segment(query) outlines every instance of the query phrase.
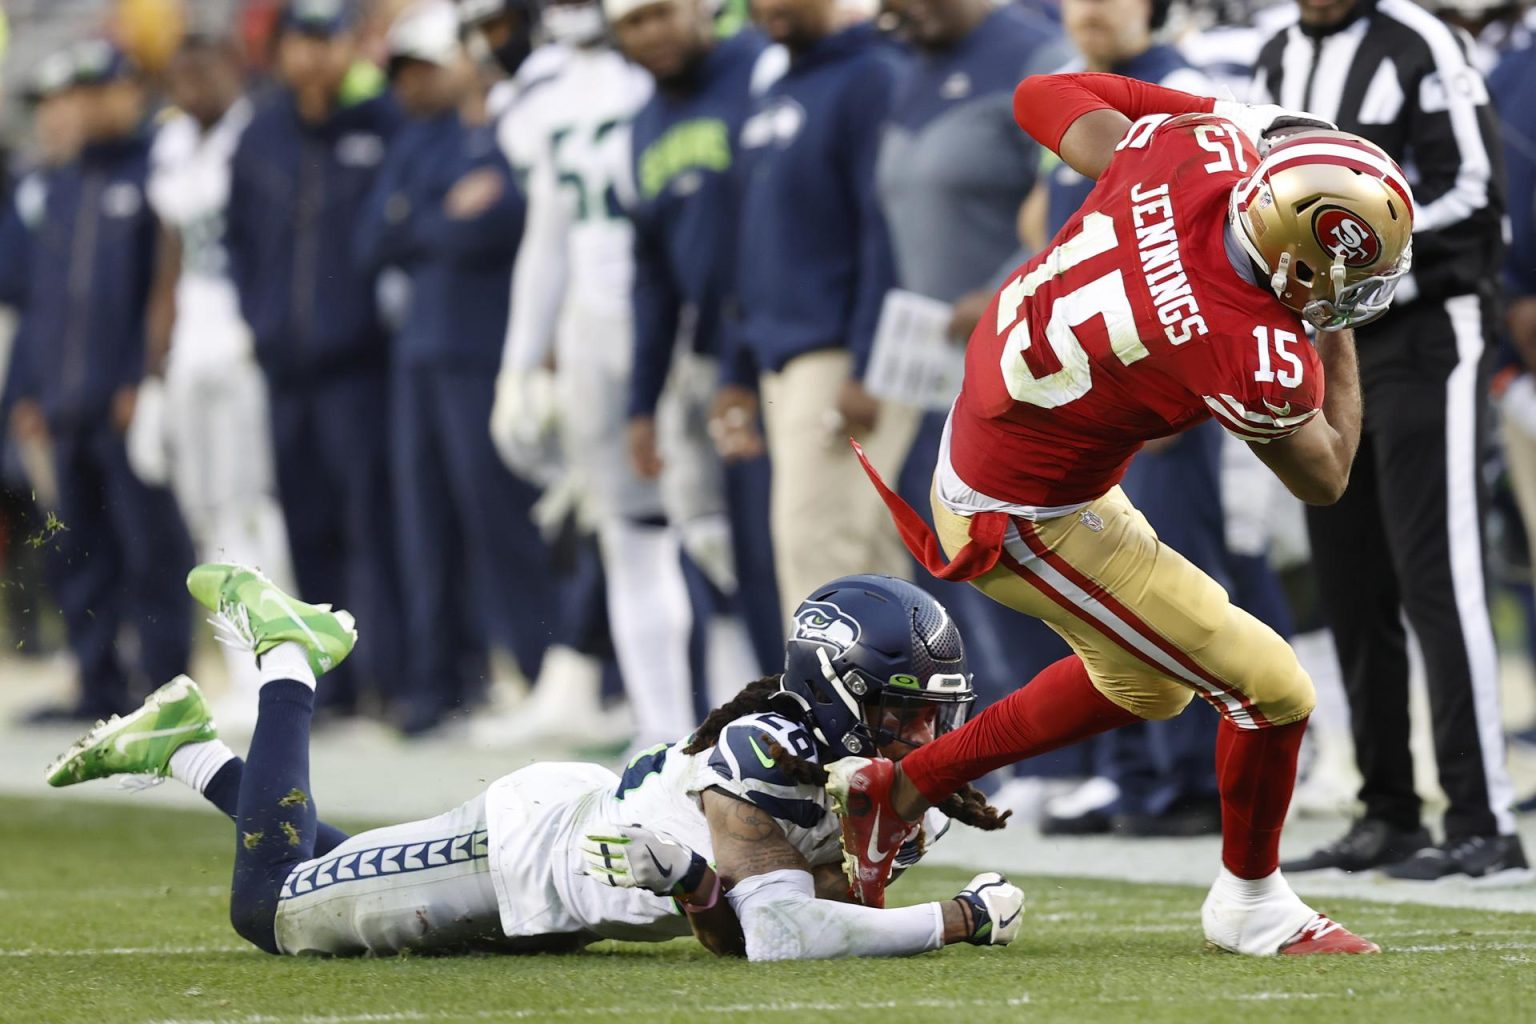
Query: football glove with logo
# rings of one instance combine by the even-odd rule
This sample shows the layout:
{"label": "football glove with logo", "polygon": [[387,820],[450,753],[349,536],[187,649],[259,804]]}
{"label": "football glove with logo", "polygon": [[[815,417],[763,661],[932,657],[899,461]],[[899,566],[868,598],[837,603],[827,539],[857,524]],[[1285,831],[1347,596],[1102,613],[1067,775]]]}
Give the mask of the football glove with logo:
{"label": "football glove with logo", "polygon": [[618,888],[640,888],[662,896],[679,896],[695,890],[703,878],[707,863],[703,857],[666,834],[639,826],[611,824],[599,826],[583,838],[581,849],[586,861],[585,873],[605,884]]}
{"label": "football glove with logo", "polygon": [[975,876],[956,899],[970,906],[971,932],[966,941],[976,945],[1006,945],[1015,939],[1021,930],[1025,899],[1023,891],[996,872],[988,872]]}
{"label": "football glove with logo", "polygon": [[1273,104],[1248,104],[1227,100],[1216,100],[1213,105],[1212,114],[1232,122],[1256,145],[1262,157],[1266,149],[1265,140],[1273,133],[1298,129],[1319,129],[1338,130],[1335,124],[1302,111],[1295,111]]}

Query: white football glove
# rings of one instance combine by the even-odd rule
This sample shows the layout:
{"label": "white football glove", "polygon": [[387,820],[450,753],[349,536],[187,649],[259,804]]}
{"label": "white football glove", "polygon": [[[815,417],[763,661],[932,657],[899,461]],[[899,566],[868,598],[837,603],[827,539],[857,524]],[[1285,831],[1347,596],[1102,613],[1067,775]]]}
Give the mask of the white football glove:
{"label": "white football glove", "polygon": [[586,834],[580,846],[585,859],[585,874],[615,888],[641,888],[662,897],[694,890],[702,879],[707,863],[704,858],[668,835],[636,825],[601,824]]}
{"label": "white football glove", "polygon": [[165,487],[170,481],[172,463],[166,390],[163,379],[147,375],[138,385],[134,411],[125,438],[126,453],[131,470],[142,483],[154,487]]}
{"label": "white football glove", "polygon": [[1006,945],[1015,939],[1021,930],[1025,899],[1023,891],[995,871],[977,875],[956,898],[970,905],[972,912],[972,931],[967,941],[976,945]]}
{"label": "white football glove", "polygon": [[557,473],[558,455],[556,432],[559,415],[558,401],[553,371],[539,368],[528,372],[505,370],[498,374],[489,428],[490,436],[503,462],[518,475],[540,484],[547,483]]}
{"label": "white football glove", "polygon": [[1263,155],[1266,148],[1264,140],[1270,132],[1288,128],[1317,128],[1337,130],[1337,125],[1306,112],[1292,110],[1273,104],[1246,104],[1230,100],[1216,100],[1213,107],[1213,114],[1232,122],[1250,139]]}

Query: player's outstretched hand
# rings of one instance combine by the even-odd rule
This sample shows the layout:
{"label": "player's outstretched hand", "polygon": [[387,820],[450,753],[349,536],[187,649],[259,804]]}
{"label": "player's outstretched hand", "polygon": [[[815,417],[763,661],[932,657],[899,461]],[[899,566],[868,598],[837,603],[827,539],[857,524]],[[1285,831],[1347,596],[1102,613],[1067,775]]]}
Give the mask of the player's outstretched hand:
{"label": "player's outstretched hand", "polygon": [[955,899],[969,906],[971,931],[967,941],[977,945],[1006,945],[1015,939],[1021,930],[1025,899],[1023,891],[996,872],[987,872],[974,877]]}
{"label": "player's outstretched hand", "polygon": [[586,861],[585,873],[610,886],[625,888],[640,888],[665,897],[688,889],[684,881],[702,873],[706,863],[704,858],[668,835],[636,825],[603,824],[585,835],[581,848]]}

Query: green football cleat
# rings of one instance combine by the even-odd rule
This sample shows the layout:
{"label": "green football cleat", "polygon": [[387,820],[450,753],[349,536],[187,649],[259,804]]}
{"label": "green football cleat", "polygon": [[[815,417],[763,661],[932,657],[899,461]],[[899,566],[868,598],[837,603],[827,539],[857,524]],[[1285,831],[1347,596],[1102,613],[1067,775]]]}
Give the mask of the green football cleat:
{"label": "green football cleat", "polygon": [[215,613],[212,621],[222,643],[261,655],[284,642],[294,642],[305,648],[311,669],[317,677],[341,663],[353,649],[357,636],[352,615],[345,611],[333,611],[329,604],[309,605],[285,593],[257,570],[238,564],[210,563],[197,566],[187,576],[187,588],[195,599]]}
{"label": "green football cleat", "polygon": [[147,775],[162,778],[168,776],[171,754],[185,744],[216,739],[216,726],[202,694],[195,681],[181,674],[152,693],[139,709],[123,717],[115,716],[95,726],[46,769],[45,776],[50,786],[61,787],[117,775]]}

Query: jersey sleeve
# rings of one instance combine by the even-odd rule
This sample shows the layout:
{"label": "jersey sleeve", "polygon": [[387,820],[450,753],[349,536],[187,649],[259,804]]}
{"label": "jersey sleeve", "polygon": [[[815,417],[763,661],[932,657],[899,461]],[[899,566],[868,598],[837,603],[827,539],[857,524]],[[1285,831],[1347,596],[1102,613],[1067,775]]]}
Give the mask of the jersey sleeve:
{"label": "jersey sleeve", "polygon": [[815,747],[806,729],[778,715],[761,714],[741,718],[726,726],[709,755],[704,770],[695,782],[696,789],[716,788],[762,809],[776,819],[788,835],[794,830],[816,830],[829,815],[822,798],[825,790],[819,785],[797,782],[787,773],[779,755],[783,751],[815,764]]}
{"label": "jersey sleeve", "polygon": [[1242,440],[1262,444],[1289,437],[1321,412],[1324,390],[1323,368],[1313,344],[1301,329],[1260,325],[1253,328],[1246,343],[1239,342],[1241,354],[1228,381],[1219,382],[1212,392],[1201,396],[1212,415],[1227,431]]}

